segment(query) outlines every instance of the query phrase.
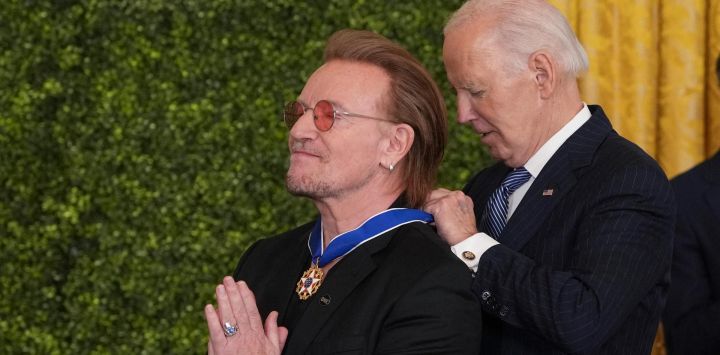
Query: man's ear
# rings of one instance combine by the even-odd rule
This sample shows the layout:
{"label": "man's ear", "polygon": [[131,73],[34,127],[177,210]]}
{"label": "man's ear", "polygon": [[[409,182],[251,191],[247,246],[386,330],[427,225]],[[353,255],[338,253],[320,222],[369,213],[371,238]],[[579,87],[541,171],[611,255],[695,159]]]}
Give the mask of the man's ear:
{"label": "man's ear", "polygon": [[553,57],[543,50],[539,50],[530,55],[529,64],[530,69],[534,74],[534,79],[541,97],[543,99],[547,99],[551,97],[558,83],[557,68]]}
{"label": "man's ear", "polygon": [[394,124],[386,131],[386,141],[382,148],[380,164],[385,167],[391,170],[407,155],[414,141],[414,130],[407,124],[402,123],[398,124]]}

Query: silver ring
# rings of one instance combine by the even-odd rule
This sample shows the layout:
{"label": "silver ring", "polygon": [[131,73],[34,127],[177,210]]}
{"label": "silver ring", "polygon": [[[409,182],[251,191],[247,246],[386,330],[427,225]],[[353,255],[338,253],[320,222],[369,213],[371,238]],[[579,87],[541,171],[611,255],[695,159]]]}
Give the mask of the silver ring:
{"label": "silver ring", "polygon": [[225,322],[223,325],[223,330],[226,337],[231,337],[238,333],[238,327],[234,325],[229,322]]}

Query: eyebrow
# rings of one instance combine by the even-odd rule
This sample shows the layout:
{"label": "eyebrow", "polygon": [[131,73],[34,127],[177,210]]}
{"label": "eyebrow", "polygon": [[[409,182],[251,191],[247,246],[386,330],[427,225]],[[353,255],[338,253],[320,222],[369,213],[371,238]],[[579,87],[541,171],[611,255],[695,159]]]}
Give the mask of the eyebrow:
{"label": "eyebrow", "polygon": [[476,80],[465,80],[460,84],[463,84],[459,87],[464,89],[481,90],[486,90],[488,86],[484,83],[480,82]]}
{"label": "eyebrow", "polygon": [[464,85],[466,86],[462,86],[461,89],[469,91],[487,91],[487,89],[481,86],[473,85]]}

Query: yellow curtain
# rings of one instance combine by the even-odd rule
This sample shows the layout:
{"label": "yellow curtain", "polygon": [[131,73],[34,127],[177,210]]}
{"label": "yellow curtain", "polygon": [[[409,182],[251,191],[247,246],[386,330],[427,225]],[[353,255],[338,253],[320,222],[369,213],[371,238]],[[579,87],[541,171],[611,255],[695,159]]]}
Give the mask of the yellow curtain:
{"label": "yellow curtain", "polygon": [[[720,54],[720,0],[549,0],[566,15],[589,56],[590,70],[580,83],[583,98],[588,103],[601,104],[618,132],[640,146],[658,161],[670,178],[682,173],[720,149],[720,84],[716,75],[716,60]],[[653,349],[652,355],[666,355],[662,330],[660,327]]]}
{"label": "yellow curtain", "polygon": [[591,69],[581,80],[581,91],[586,102],[601,104],[618,132],[640,146],[658,160],[670,178],[688,169],[720,149],[720,85],[715,74],[715,62],[720,52],[720,0],[549,0],[566,15],[588,53]]}

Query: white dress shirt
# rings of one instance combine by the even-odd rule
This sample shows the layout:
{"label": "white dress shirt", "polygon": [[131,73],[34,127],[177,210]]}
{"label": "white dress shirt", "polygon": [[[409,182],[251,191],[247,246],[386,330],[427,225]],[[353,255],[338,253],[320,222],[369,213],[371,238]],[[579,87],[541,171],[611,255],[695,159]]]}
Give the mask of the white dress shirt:
{"label": "white dress shirt", "polygon": [[[510,218],[531,186],[534,181],[546,164],[568,138],[590,119],[591,114],[586,104],[583,104],[583,108],[565,125],[557,132],[525,163],[524,167],[531,175],[528,181],[515,190],[508,198],[508,206],[507,219]],[[479,260],[484,253],[490,248],[500,243],[487,234],[481,232],[473,235],[461,242],[450,247],[452,252],[465,263],[470,268],[475,272],[478,268]]]}

